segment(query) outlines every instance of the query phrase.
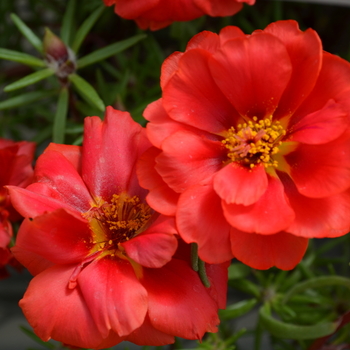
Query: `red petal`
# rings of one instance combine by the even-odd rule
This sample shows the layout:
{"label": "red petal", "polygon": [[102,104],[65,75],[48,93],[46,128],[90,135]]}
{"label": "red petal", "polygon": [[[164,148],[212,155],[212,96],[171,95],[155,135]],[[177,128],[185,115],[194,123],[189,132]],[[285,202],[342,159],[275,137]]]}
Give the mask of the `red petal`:
{"label": "red petal", "polygon": [[174,216],[175,214],[177,202],[179,195],[169,187],[155,169],[156,163],[155,158],[162,152],[154,147],[150,147],[139,159],[137,165],[137,174],[139,179],[140,185],[150,191],[146,198],[148,204],[156,211],[165,215]]}
{"label": "red petal", "polygon": [[294,268],[299,263],[306,251],[308,242],[308,239],[295,236],[286,232],[281,232],[271,235],[263,235],[252,233],[248,233],[233,229],[232,229],[231,233],[232,251],[235,257],[246,265],[256,269],[268,269],[274,266],[283,270],[289,270]]}
{"label": "red petal", "polygon": [[62,154],[66,159],[70,161],[70,162],[78,172],[80,175],[81,173],[81,163],[82,151],[82,147],[79,146],[69,145],[50,143],[48,147],[47,147],[45,151],[56,151]]}
{"label": "red petal", "polygon": [[139,187],[134,167],[137,159],[150,145],[146,137],[144,129],[137,123],[133,121],[129,113],[115,110],[111,107],[107,107],[104,121],[97,117],[90,117],[85,119],[83,153],[83,178],[93,196],[99,196],[108,201],[114,194],[126,191],[132,196],[137,195],[141,198],[145,196],[145,191]]}
{"label": "red petal", "polygon": [[149,319],[148,315],[147,315],[144,322],[141,327],[136,330],[126,337],[126,340],[134,343],[141,346],[144,346],[144,344],[148,344],[150,346],[160,346],[170,344],[175,342],[174,336],[162,332],[153,327]]}
{"label": "red petal", "polygon": [[196,132],[195,128],[189,126],[175,121],[170,118],[164,109],[162,103],[162,99],[153,102],[147,106],[144,112],[144,117],[151,122],[147,124],[147,135],[150,140],[155,147],[161,148],[161,145],[164,139],[179,130],[187,130]]}
{"label": "red petal", "polygon": [[268,180],[264,166],[257,166],[250,170],[235,163],[230,163],[214,175],[214,189],[219,196],[227,203],[242,204],[246,206],[255,203],[263,194],[266,190],[268,185]]}
{"label": "red petal", "polygon": [[177,249],[177,238],[173,235],[178,233],[177,232],[173,218],[169,218],[162,215],[151,225],[150,228],[133,238],[121,244],[124,248],[127,254],[127,256],[143,266],[151,268],[157,268],[162,266],[169,262]]}
{"label": "red petal", "polygon": [[215,300],[218,305],[218,308],[222,309],[226,308],[227,291],[228,271],[228,267],[230,266],[231,260],[221,264],[205,264],[205,267],[208,279],[210,282],[210,288],[207,289],[211,297]]}
{"label": "red petal", "polygon": [[350,187],[350,154],[348,150],[350,149],[350,130],[348,130],[337,139],[328,143],[319,145],[312,145],[300,144],[298,148],[293,152],[285,156],[285,158],[290,166],[290,174],[300,193],[308,197],[319,198],[333,195],[344,191]]}
{"label": "red petal", "polygon": [[142,282],[147,290],[149,298],[149,315],[152,325],[159,330],[168,334],[188,339],[201,339],[205,332],[216,332],[219,321],[217,314],[217,305],[210,296],[197,275],[186,262],[174,259],[160,269],[144,269],[144,277]]}
{"label": "red petal", "polygon": [[75,209],[68,205],[55,198],[58,197],[56,192],[53,191],[51,187],[41,183],[35,183],[27,187],[27,189],[23,189],[19,187],[12,186],[8,186],[12,204],[20,214],[24,217],[35,217],[44,213],[53,211],[57,209],[63,208],[72,213],[77,211]]}
{"label": "red petal", "polygon": [[286,21],[279,21],[271,24],[265,28],[264,32],[272,34],[283,42],[291,60],[292,68],[292,76],[282,96],[276,113],[274,114],[274,118],[278,118],[292,115],[296,109],[309,94],[315,85],[322,63],[322,44],[320,38],[314,30],[308,29],[304,32],[300,31],[297,21],[289,20]]}
{"label": "red petal", "polygon": [[64,343],[80,347],[97,349],[99,345],[103,340],[102,336],[99,332],[83,297],[78,287],[72,290],[67,288],[67,284],[74,267],[68,265],[51,267],[33,278],[23,298],[20,302],[20,305],[26,318],[33,328],[35,332],[43,341],[47,341],[51,338]]}
{"label": "red petal", "polygon": [[198,252],[201,259],[209,263],[220,263],[232,259],[232,254],[230,248],[229,235],[230,227],[223,215],[221,205],[221,201],[213,189],[211,185],[197,185],[192,187],[180,196],[176,218],[177,227],[182,238],[188,243],[194,242],[198,243]]}
{"label": "red petal", "polygon": [[59,209],[54,212],[39,216],[33,219],[25,219],[20,227],[13,252],[16,258],[25,266],[29,263],[33,265],[32,254],[33,253],[53,263],[60,264],[66,264],[78,262],[87,256],[91,247],[89,241],[91,234],[87,223],[84,219],[79,220],[62,209]]}
{"label": "red petal", "polygon": [[271,35],[260,32],[256,32],[255,34],[249,37],[241,38],[236,38],[225,43],[209,62],[210,71],[216,83],[241,116],[246,117],[251,117],[255,116],[262,118],[272,115],[279,103],[279,101],[289,81],[292,69],[289,57],[285,47],[279,40]]}
{"label": "red petal", "polygon": [[212,32],[208,31],[202,31],[194,36],[188,43],[186,47],[186,51],[187,51],[198,48],[205,50],[209,52],[213,53],[218,49],[219,45],[219,39],[218,35]]}
{"label": "red petal", "polygon": [[136,277],[134,271],[129,262],[120,259],[114,260],[107,258],[103,258],[93,262],[83,269],[79,275],[78,280],[78,285],[99,331],[105,338],[112,329],[120,336],[126,336],[142,325],[147,311],[147,293]]}
{"label": "red petal", "polygon": [[299,122],[292,126],[292,134],[289,139],[292,141],[297,141],[308,144],[320,144],[332,141],[339,137],[344,131],[348,125],[348,114],[342,109],[340,105],[331,100],[322,108],[322,109],[306,116],[299,121]]}
{"label": "red petal", "polygon": [[237,113],[232,106],[218,88],[213,79],[207,63],[211,53],[202,49],[193,49],[184,53],[179,61],[177,72],[171,78],[163,90],[163,106],[171,118],[179,122],[213,133],[219,133],[231,127],[233,118],[238,118]]}
{"label": "red petal", "polygon": [[56,193],[55,198],[59,199],[60,201],[69,205],[79,211],[84,212],[88,210],[92,201],[91,196],[75,166],[62,154],[56,151],[46,150],[39,158],[36,164],[35,171],[35,176],[38,182],[44,183],[51,188],[51,191]]}
{"label": "red petal", "polygon": [[[243,5],[237,1],[219,0],[194,0],[194,3],[206,14],[215,17],[220,16],[222,17],[231,16],[240,11]],[[249,0],[245,1],[248,2]]]}
{"label": "red petal", "polygon": [[145,12],[155,7],[161,1],[159,0],[149,0],[140,2],[139,0],[130,0],[126,1],[114,0],[115,2],[115,12],[120,16],[127,19],[134,19],[140,16]]}
{"label": "red petal", "polygon": [[234,227],[245,232],[265,234],[274,234],[287,228],[291,224],[294,219],[294,213],[289,204],[284,192],[283,186],[280,180],[276,177],[268,176],[268,188],[256,203],[248,206],[233,204],[228,204],[223,201],[222,205],[224,210],[224,214],[228,222]]}
{"label": "red petal", "polygon": [[221,143],[222,142],[210,140],[188,131],[179,131],[167,138],[162,145],[163,152],[156,158],[156,169],[166,183],[175,191],[180,193],[191,186],[203,181],[207,181],[214,173],[222,168],[224,157],[227,155]]}
{"label": "red petal", "polygon": [[287,176],[281,174],[281,178],[283,182],[290,204],[295,213],[295,219],[287,231],[295,235],[307,238],[311,238],[336,237],[341,236],[349,232],[350,228],[350,190],[337,195],[324,198],[308,198],[299,193],[293,181]]}
{"label": "red petal", "polygon": [[237,38],[242,37],[240,38],[245,38],[246,35],[244,33],[241,29],[235,26],[227,26],[220,30],[219,36],[220,40],[220,44],[221,46],[225,44],[228,41]]}
{"label": "red petal", "polygon": [[296,111],[291,119],[291,125],[295,124],[295,123],[306,115],[322,109],[330,99],[335,101],[335,102],[340,104],[345,111],[350,111],[350,101],[349,97],[350,91],[350,63],[336,56],[323,51],[323,58],[322,67],[318,77],[318,79],[314,88],[310,94]]}

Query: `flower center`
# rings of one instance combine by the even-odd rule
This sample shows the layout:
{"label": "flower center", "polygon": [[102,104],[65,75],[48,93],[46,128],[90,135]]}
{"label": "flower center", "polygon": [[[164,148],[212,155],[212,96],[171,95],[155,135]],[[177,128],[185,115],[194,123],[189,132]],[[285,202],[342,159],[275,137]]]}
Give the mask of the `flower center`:
{"label": "flower center", "polygon": [[222,142],[228,150],[227,155],[231,162],[237,162],[252,169],[259,164],[263,164],[266,168],[271,166],[276,168],[278,165],[277,160],[273,160],[273,155],[279,153],[279,147],[282,143],[280,140],[286,133],[279,121],[272,121],[272,117],[263,119],[258,121],[258,117],[253,117],[253,120],[243,124],[239,124],[236,129],[232,126],[227,132],[227,136]]}
{"label": "flower center", "polygon": [[139,197],[135,196],[131,197],[124,193],[119,194],[114,194],[109,203],[100,198],[97,200],[97,204],[93,206],[85,213],[82,214],[89,222],[90,228],[93,234],[93,243],[98,245],[98,250],[105,250],[118,249],[118,244],[127,241],[144,230],[148,222],[152,215],[152,210],[147,204],[141,203]]}

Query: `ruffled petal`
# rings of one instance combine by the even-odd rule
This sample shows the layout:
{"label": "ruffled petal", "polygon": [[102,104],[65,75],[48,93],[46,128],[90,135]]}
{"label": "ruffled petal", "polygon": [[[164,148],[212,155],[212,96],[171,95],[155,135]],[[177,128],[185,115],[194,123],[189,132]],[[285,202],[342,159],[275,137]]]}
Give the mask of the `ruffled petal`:
{"label": "ruffled petal", "polygon": [[[114,0],[115,4],[115,12],[120,16],[127,19],[134,19],[140,16],[145,12],[155,7],[160,1],[161,0],[149,0],[140,2],[139,0],[130,0],[126,1]],[[107,5],[111,5],[110,1]],[[105,0],[103,1],[107,1],[109,0]]]}
{"label": "ruffled petal", "polygon": [[331,100],[330,99],[322,109],[308,115],[303,118],[291,128],[291,135],[288,140],[309,144],[323,144],[334,140],[342,134],[349,124],[348,118],[348,114],[342,109],[340,105]]}
{"label": "ruffled petal", "polygon": [[223,162],[226,156],[226,152],[222,146],[221,142],[210,140],[193,133],[186,131],[179,131],[170,136],[163,142],[162,147],[163,151],[156,159],[156,169],[166,183],[175,191],[179,193],[196,184],[205,181],[217,171],[222,168]]}
{"label": "ruffled petal", "polygon": [[176,223],[181,237],[188,243],[194,242],[198,244],[198,253],[201,259],[209,263],[220,263],[229,260],[233,257],[230,248],[229,235],[230,227],[223,215],[222,211],[220,198],[215,192],[211,184],[206,185],[197,185],[190,188],[180,196],[176,218]]}
{"label": "ruffled petal", "polygon": [[145,191],[139,187],[134,167],[137,159],[150,145],[146,137],[145,132],[141,125],[133,121],[129,113],[115,110],[111,107],[107,107],[104,121],[97,117],[89,117],[85,119],[82,171],[84,180],[91,193],[94,197],[98,196],[109,201],[113,194],[125,191],[131,196],[136,195],[142,198],[145,198]]}
{"label": "ruffled petal", "polygon": [[186,51],[187,51],[198,48],[205,50],[211,53],[214,53],[218,48],[220,43],[219,38],[217,34],[209,31],[202,31],[191,38],[186,47]]}
{"label": "ruffled petal", "polygon": [[314,87],[322,64],[322,44],[320,38],[314,30],[308,29],[304,32],[300,31],[297,21],[288,20],[286,21],[278,21],[267,26],[264,30],[265,33],[269,33],[276,37],[283,42],[291,60],[292,70],[291,78],[280,100],[277,111],[274,114],[274,118],[278,119],[285,116],[290,116],[309,94]]}
{"label": "ruffled petal", "polygon": [[171,262],[159,269],[144,269],[144,277],[141,281],[147,290],[149,298],[149,315],[151,323],[154,327],[163,332],[172,335],[188,339],[201,339],[205,332],[216,332],[219,321],[217,314],[217,307],[216,303],[209,295],[206,289],[197,275],[186,262],[174,258]]}
{"label": "ruffled petal", "polygon": [[240,230],[251,233],[270,234],[274,234],[285,229],[290,226],[295,216],[292,208],[291,208],[285,195],[283,186],[281,182],[278,178],[272,176],[268,176],[268,186],[265,192],[256,203],[248,206],[233,204],[228,204],[223,201],[222,204],[225,217],[232,226]]}
{"label": "ruffled petal", "polygon": [[349,62],[335,55],[330,54],[326,52],[323,52],[323,56],[322,67],[315,86],[309,95],[295,112],[291,118],[290,125],[294,125],[296,123],[307,115],[322,109],[329,100],[333,100],[337,103],[348,113],[350,112],[350,101],[349,97],[350,91],[350,66]]}
{"label": "ruffled petal", "polygon": [[277,107],[281,97],[290,79],[292,68],[289,56],[283,43],[278,39],[269,34],[259,32],[255,32],[253,36],[242,38],[239,37],[228,41],[209,60],[209,66],[212,77],[221,90],[241,116],[251,118],[255,116],[259,118],[268,117],[273,114]]}
{"label": "ruffled petal", "polygon": [[239,28],[235,26],[227,26],[220,30],[219,36],[220,40],[220,45],[224,45],[227,41],[232,40],[236,38],[245,38],[246,34]]}
{"label": "ruffled petal", "polygon": [[61,153],[53,150],[46,150],[39,158],[36,164],[35,171],[36,182],[40,182],[45,184],[50,187],[52,192],[56,192],[55,198],[60,199],[60,201],[69,205],[79,211],[84,212],[88,210],[92,201],[91,196],[75,166]]}
{"label": "ruffled petal", "polygon": [[320,198],[334,195],[346,190],[350,187],[350,151],[350,130],[347,130],[337,139],[328,143],[319,145],[314,145],[300,144],[298,148],[292,153],[285,155],[286,160],[290,166],[290,174],[299,192],[307,197]]}
{"label": "ruffled petal", "polygon": [[239,118],[237,113],[217,86],[212,77],[207,63],[211,53],[202,49],[193,49],[184,53],[179,61],[177,71],[171,78],[163,90],[163,106],[172,119],[208,132],[215,133],[219,133],[231,127],[233,118]]}
{"label": "ruffled petal", "polygon": [[242,204],[246,206],[255,203],[263,194],[266,190],[268,185],[268,178],[264,166],[261,165],[249,170],[235,163],[230,163],[215,174],[214,179],[214,189],[219,196],[227,203]]}
{"label": "ruffled petal", "polygon": [[36,254],[41,257],[53,263],[62,264],[77,263],[87,256],[92,246],[89,241],[91,234],[87,223],[82,219],[79,220],[62,209],[59,209],[51,213],[44,214],[33,219],[25,219],[20,227],[13,252],[16,258],[26,267],[29,261],[33,265],[34,263],[32,254]]}
{"label": "ruffled petal", "polygon": [[186,130],[196,132],[196,129],[187,125],[177,122],[170,118],[166,112],[162,104],[162,98],[149,104],[146,108],[144,112],[144,117],[151,122],[146,125],[147,135],[149,139],[155,147],[161,148],[162,143],[164,139],[177,131],[182,130]]}
{"label": "ruffled petal", "polygon": [[80,273],[78,277],[78,286],[89,308],[98,330],[106,338],[111,329],[120,336],[126,336],[141,326],[144,321],[148,306],[147,299],[147,292],[137,279],[131,265],[126,260],[114,260],[106,258],[102,258],[93,262],[84,268]]}
{"label": "ruffled petal", "polygon": [[48,341],[51,338],[70,345],[80,347],[97,349],[103,338],[98,330],[79,288],[71,290],[66,287],[70,276],[74,268],[70,265],[63,266],[54,266],[44,271],[32,279],[27,290],[19,304],[25,316],[37,335],[44,341]]}
{"label": "ruffled petal", "polygon": [[138,161],[137,166],[137,173],[140,185],[150,191],[146,198],[148,204],[156,211],[165,215],[174,216],[176,211],[176,207],[179,195],[179,194],[173,191],[164,181],[155,169],[156,163],[155,158],[162,152],[154,147],[152,147],[143,154]]}
{"label": "ruffled petal", "polygon": [[178,233],[175,227],[174,219],[160,215],[157,219],[151,226],[150,228],[130,240],[120,244],[125,249],[127,256],[143,266],[151,268],[158,268],[170,261],[177,248],[177,238],[173,235]]}
{"label": "ruffled petal", "polygon": [[286,232],[281,232],[271,235],[262,235],[254,233],[246,233],[232,228],[231,235],[231,245],[234,256],[243,263],[253,268],[265,270],[274,266],[283,270],[291,270],[300,262],[306,251],[308,243],[308,239],[301,237],[297,237]]}
{"label": "ruffled petal", "polygon": [[297,236],[308,238],[313,238],[336,237],[346,234],[350,231],[350,190],[337,195],[321,198],[308,198],[299,193],[293,181],[286,175],[281,174],[280,176],[285,188],[286,195],[288,196],[289,202],[295,213],[295,218],[291,225],[287,229],[287,231]]}

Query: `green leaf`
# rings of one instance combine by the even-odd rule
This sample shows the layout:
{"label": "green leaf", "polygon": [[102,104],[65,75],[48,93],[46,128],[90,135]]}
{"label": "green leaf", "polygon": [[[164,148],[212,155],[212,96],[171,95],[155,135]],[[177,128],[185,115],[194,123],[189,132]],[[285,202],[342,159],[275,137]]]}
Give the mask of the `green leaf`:
{"label": "green leaf", "polygon": [[54,349],[55,347],[56,346],[51,343],[42,341],[39,337],[34,334],[31,330],[23,326],[20,326],[20,329],[29,337],[39,344],[40,344],[45,347],[49,349]]}
{"label": "green leaf", "polygon": [[78,30],[74,39],[72,46],[72,50],[76,53],[78,52],[81,45],[86,36],[101,15],[105,8],[105,7],[106,6],[102,5],[97,9],[86,19]]}
{"label": "green leaf", "polygon": [[18,62],[26,65],[33,66],[44,67],[46,63],[42,60],[30,55],[20,52],[7,49],[4,48],[0,48],[0,59],[8,60]]}
{"label": "green leaf", "polygon": [[34,84],[42,80],[51,76],[55,73],[51,68],[46,68],[33,73],[11,84],[7,85],[4,89],[5,92],[8,92],[13,91],[17,89],[22,88],[26,86]]}
{"label": "green leaf", "polygon": [[68,99],[69,95],[68,90],[67,88],[62,88],[61,92],[60,92],[57,106],[57,110],[55,116],[53,128],[53,142],[56,143],[64,143],[65,129],[67,116],[68,106]]}
{"label": "green leaf", "polygon": [[227,320],[239,317],[245,314],[251,310],[257,303],[257,299],[253,298],[253,299],[244,300],[236,303],[229,306],[224,310],[219,310],[219,315],[221,320]]}
{"label": "green leaf", "polygon": [[63,16],[61,31],[61,38],[64,43],[68,46],[70,45],[70,41],[74,22],[74,14],[76,6],[76,0],[70,0],[67,5],[66,10]]}
{"label": "green leaf", "polygon": [[251,271],[251,268],[243,264],[238,262],[239,263],[233,263],[229,266],[228,271],[228,279],[230,280],[242,278],[248,276]]}
{"label": "green leaf", "polygon": [[73,84],[77,91],[86,102],[93,106],[98,108],[101,112],[105,110],[105,106],[103,102],[95,90],[88,82],[78,75],[76,74],[72,74],[68,76],[68,78],[72,83]]}
{"label": "green leaf", "polygon": [[343,277],[339,276],[322,276],[320,277],[315,277],[310,279],[303,282],[298,283],[291,288],[285,295],[283,301],[283,302],[287,302],[292,296],[305,290],[311,288],[317,288],[325,286],[338,285],[340,285],[346,287],[350,289],[350,279],[348,278]]}
{"label": "green leaf", "polygon": [[120,52],[130,47],[146,37],[146,34],[140,34],[119,42],[112,44],[108,46],[95,51],[94,52],[83,57],[77,61],[78,69],[92,64],[99,61],[103,60]]}
{"label": "green leaf", "polygon": [[340,322],[326,322],[313,325],[302,326],[288,323],[278,320],[272,317],[267,304],[266,304],[260,308],[259,313],[260,318],[261,322],[266,329],[273,335],[280,338],[295,339],[299,340],[308,339],[314,339],[326,336],[331,334],[336,331],[336,330]]}
{"label": "green leaf", "polygon": [[43,99],[50,96],[54,95],[57,91],[35,91],[31,92],[25,93],[15,97],[7,99],[7,100],[0,102],[0,110],[3,110],[12,108],[16,108],[20,106],[28,104],[37,100]]}
{"label": "green leaf", "polygon": [[35,48],[41,53],[43,52],[43,47],[42,42],[33,32],[16,14],[12,13],[10,16],[16,26],[19,30],[33,46]]}

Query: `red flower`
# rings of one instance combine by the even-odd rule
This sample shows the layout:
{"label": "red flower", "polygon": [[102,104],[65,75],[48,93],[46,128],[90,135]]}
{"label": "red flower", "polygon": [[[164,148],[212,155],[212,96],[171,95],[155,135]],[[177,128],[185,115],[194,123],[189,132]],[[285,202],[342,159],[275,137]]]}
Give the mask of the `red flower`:
{"label": "red flower", "polygon": [[142,1],[136,0],[103,0],[107,6],[115,5],[115,13],[126,19],[135,20],[138,26],[142,29],[158,30],[167,26],[176,21],[189,21],[204,15],[217,16],[230,16],[240,11],[242,7],[242,3],[254,4],[256,0],[146,0]]}
{"label": "red flower", "polygon": [[16,266],[16,262],[11,253],[8,247],[13,234],[11,222],[18,221],[21,217],[14,209],[11,203],[10,198],[5,187],[7,185],[13,185],[21,187],[26,187],[31,182],[33,173],[32,163],[35,149],[35,143],[24,141],[16,142],[5,139],[0,139],[0,218],[0,278],[4,278],[8,276],[5,267],[8,264]]}
{"label": "red flower", "polygon": [[174,53],[163,63],[161,79],[162,98],[148,106],[144,115],[150,122],[147,126],[148,136],[155,147],[146,152],[141,161],[139,175],[141,185],[150,190],[148,202],[156,210],[168,215],[175,215],[179,233],[186,242],[198,242],[199,256],[208,263],[217,263],[235,257],[251,267],[265,269],[275,266],[282,269],[291,269],[300,261],[305,252],[309,238],[335,237],[348,233],[350,225],[350,134],[349,126],[350,98],[350,64],[340,58],[323,51],[319,37],[313,30],[300,31],[295,21],[281,21],[269,25],[264,31],[259,30],[247,36],[237,27],[226,27],[217,35],[210,32],[201,32],[190,41],[184,53]]}
{"label": "red flower", "polygon": [[160,215],[152,210],[144,201],[147,191],[140,187],[135,172],[135,163],[140,154],[150,147],[143,128],[132,120],[128,113],[113,110],[110,106],[107,110],[104,123],[97,117],[86,118],[83,147],[51,144],[39,158],[35,170],[35,182],[25,189],[10,187],[11,198],[15,206],[26,218],[20,228],[13,252],[17,259],[35,275],[19,305],[38,336],[45,341],[52,338],[72,346],[100,349],[112,346],[124,340],[144,345],[163,345],[174,342],[174,336],[192,339],[200,339],[206,331],[215,332],[218,322],[217,307],[224,307],[227,277],[227,264],[207,266],[212,285],[210,289],[206,289],[188,262],[187,245],[179,244],[173,218]]}

